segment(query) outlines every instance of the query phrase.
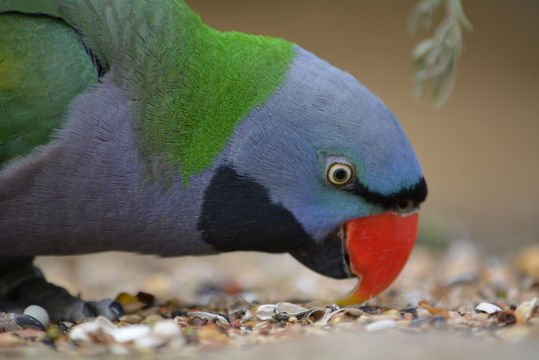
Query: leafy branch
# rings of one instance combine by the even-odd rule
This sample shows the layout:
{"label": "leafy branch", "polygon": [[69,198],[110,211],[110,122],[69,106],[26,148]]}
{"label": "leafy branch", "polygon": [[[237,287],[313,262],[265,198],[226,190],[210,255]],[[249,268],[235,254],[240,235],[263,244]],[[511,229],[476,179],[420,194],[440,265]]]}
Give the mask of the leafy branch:
{"label": "leafy branch", "polygon": [[422,40],[415,47],[412,54],[414,63],[413,73],[415,85],[414,94],[417,98],[421,97],[430,92],[437,107],[443,105],[447,100],[454,86],[456,75],[456,65],[463,49],[463,31],[472,31],[472,26],[464,13],[460,0],[420,0],[412,11],[409,22],[409,29],[413,35],[421,28],[428,29],[432,26],[434,18],[441,7],[445,7],[445,12],[440,23],[431,37]]}

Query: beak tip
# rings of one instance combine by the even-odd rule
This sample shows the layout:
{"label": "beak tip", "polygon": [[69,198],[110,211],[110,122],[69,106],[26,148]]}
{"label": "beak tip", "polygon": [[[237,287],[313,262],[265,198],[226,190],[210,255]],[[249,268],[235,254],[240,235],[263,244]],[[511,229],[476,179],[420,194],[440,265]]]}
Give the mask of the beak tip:
{"label": "beak tip", "polygon": [[376,294],[369,294],[365,292],[358,286],[348,295],[343,298],[338,299],[335,303],[336,305],[341,306],[348,306],[360,304],[365,302],[371,299]]}

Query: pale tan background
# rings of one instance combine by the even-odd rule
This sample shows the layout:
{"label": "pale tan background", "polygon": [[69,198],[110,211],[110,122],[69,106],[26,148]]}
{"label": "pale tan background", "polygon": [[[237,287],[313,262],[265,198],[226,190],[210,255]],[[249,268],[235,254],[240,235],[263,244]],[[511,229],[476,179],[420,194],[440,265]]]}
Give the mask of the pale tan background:
{"label": "pale tan background", "polygon": [[482,243],[491,252],[512,249],[517,245],[539,241],[539,0],[464,0],[463,5],[475,29],[465,37],[465,52],[461,61],[455,90],[448,103],[437,111],[427,99],[419,103],[412,95],[410,51],[421,37],[412,37],[406,31],[407,18],[416,0],[266,0],[187,0],[210,26],[223,30],[233,30],[282,37],[297,43],[355,76],[381,97],[403,123],[421,161],[430,187],[430,196],[424,208],[424,217],[461,226],[470,230],[472,237]]}

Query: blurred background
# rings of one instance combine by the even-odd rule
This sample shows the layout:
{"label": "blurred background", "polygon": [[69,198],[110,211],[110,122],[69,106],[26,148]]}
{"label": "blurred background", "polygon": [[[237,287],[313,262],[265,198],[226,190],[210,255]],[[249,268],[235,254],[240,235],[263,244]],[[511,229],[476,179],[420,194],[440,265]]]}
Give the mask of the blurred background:
{"label": "blurred background", "polygon": [[[465,34],[465,50],[459,64],[456,85],[448,102],[440,109],[435,109],[429,99],[417,100],[413,97],[411,52],[415,44],[431,32],[411,36],[407,31],[407,20],[416,0],[258,0],[188,0],[189,5],[210,25],[221,30],[233,30],[288,39],[352,74],[383,99],[403,124],[422,163],[431,192],[422,212],[422,242],[443,242],[470,238],[487,254],[508,254],[539,241],[539,0],[463,0],[464,9],[474,28],[473,32]],[[333,299],[351,289],[355,280],[337,281],[319,276],[298,264],[289,255],[230,254],[213,257],[158,260],[154,258],[113,253],[69,258],[44,258],[39,260],[49,278],[88,298],[115,296],[118,291],[150,291],[163,297],[172,296],[201,301],[195,295],[206,282],[224,284],[232,280],[248,289],[265,288],[264,298],[311,297]],[[437,269],[437,263],[428,262],[430,267],[423,266],[428,256],[417,250],[400,281],[414,280],[410,287],[420,288],[419,284]],[[462,254],[471,254],[465,246],[455,258],[474,264],[478,257],[474,252],[471,260]]]}

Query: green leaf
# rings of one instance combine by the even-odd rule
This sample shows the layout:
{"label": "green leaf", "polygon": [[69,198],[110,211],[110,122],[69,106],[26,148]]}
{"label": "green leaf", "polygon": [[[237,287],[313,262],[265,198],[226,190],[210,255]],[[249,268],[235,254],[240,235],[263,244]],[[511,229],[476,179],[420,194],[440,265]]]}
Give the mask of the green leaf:
{"label": "green leaf", "polygon": [[420,0],[413,9],[409,21],[409,29],[414,32],[423,25],[431,26],[433,16],[444,4],[445,14],[436,28],[432,37],[421,40],[413,49],[412,56],[414,61],[413,76],[415,84],[413,93],[417,97],[421,97],[429,93],[433,98],[434,104],[438,107],[444,104],[451,94],[456,78],[456,65],[461,55],[463,47],[463,31],[471,31],[472,26],[465,15],[460,0]]}
{"label": "green leaf", "polygon": [[416,61],[417,60],[424,57],[436,46],[436,42],[432,39],[428,38],[423,40],[416,45],[413,51],[413,57]]}

